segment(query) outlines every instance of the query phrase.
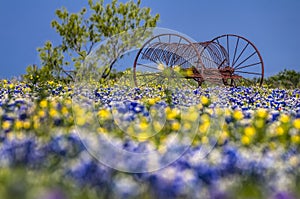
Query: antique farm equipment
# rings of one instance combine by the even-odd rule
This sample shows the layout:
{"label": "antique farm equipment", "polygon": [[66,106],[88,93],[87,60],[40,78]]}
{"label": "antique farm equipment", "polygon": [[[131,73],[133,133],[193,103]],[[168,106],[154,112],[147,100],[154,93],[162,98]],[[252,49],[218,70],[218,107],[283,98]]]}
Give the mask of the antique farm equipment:
{"label": "antique farm equipment", "polygon": [[220,82],[226,86],[234,86],[255,84],[256,85],[262,85],[264,74],[264,64],[261,56],[255,45],[245,38],[234,34],[228,34],[217,37],[210,41],[202,42],[192,42],[183,36],[176,34],[160,34],[149,39],[139,50],[136,56],[133,67],[133,78],[136,86],[146,85],[150,82],[156,81],[160,78],[165,77],[179,79],[181,78],[194,80],[199,86],[204,82]]}

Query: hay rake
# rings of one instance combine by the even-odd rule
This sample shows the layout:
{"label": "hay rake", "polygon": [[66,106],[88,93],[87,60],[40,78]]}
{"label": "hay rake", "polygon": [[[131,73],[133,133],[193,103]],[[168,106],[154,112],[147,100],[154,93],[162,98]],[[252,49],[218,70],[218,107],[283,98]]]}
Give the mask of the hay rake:
{"label": "hay rake", "polygon": [[210,82],[215,83],[220,82],[226,86],[253,85],[253,84],[261,86],[263,81],[264,73],[264,64],[261,56],[254,44],[244,37],[232,34],[226,34],[215,38],[210,41],[202,42],[192,42],[183,36],[176,34],[161,34],[153,37],[144,43],[136,55],[133,67],[133,78],[136,86],[141,86],[160,82],[164,79],[168,79],[172,78],[176,81],[181,78],[194,80],[200,87],[203,82]]}

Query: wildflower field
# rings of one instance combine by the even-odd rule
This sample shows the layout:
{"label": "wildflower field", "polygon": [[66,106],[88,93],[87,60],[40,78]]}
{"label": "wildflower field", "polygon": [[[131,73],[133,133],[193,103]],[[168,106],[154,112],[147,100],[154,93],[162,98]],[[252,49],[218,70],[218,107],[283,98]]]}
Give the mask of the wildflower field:
{"label": "wildflower field", "polygon": [[85,93],[76,86],[50,81],[42,85],[32,85],[17,81],[0,80],[0,198],[56,199],[113,198],[207,198],[217,199],[246,198],[295,199],[300,197],[300,89],[271,89],[267,87],[220,87],[222,86],[176,88],[172,90],[158,85],[147,85],[136,88],[121,83],[115,84],[96,83]]}

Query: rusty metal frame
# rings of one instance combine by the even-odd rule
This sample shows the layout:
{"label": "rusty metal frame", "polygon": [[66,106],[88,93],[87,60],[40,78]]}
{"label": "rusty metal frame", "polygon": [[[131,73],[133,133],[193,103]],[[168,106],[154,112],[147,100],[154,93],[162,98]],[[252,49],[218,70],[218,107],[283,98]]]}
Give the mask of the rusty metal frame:
{"label": "rusty metal frame", "polygon": [[[255,66],[260,67],[261,71],[257,72],[251,72],[243,71],[243,73],[257,75],[259,78],[259,85],[261,86],[263,82],[264,72],[264,64],[261,56],[258,50],[251,41],[245,38],[234,34],[228,34],[219,36],[210,41],[193,43],[189,39],[177,34],[161,34],[151,38],[140,48],[134,61],[133,72],[135,85],[138,86],[136,78],[136,68],[139,63],[139,59],[144,59],[149,60],[156,64],[163,63],[167,66],[171,67],[176,66],[180,66],[183,70],[191,68],[190,62],[199,63],[195,66],[192,66],[192,74],[185,76],[185,78],[194,79],[200,85],[205,81],[214,81],[223,80],[224,85],[236,86],[238,80],[242,79],[243,75],[237,74],[238,69],[244,69],[248,67]],[[244,59],[243,61],[237,62],[242,56],[246,49],[252,47],[254,52]],[[258,62],[249,64],[245,66],[241,65],[255,55],[257,56]],[[179,38],[179,42],[175,43],[170,41],[171,36]],[[168,42],[162,42],[160,38],[164,36],[170,37]],[[230,41],[234,38],[233,49],[235,50],[230,50]],[[242,50],[237,53],[240,42],[243,42]],[[221,44],[221,40],[225,40],[225,44]],[[152,42],[157,38],[158,42]],[[181,43],[181,41],[185,41],[185,43]],[[227,83],[229,79],[231,83]]]}

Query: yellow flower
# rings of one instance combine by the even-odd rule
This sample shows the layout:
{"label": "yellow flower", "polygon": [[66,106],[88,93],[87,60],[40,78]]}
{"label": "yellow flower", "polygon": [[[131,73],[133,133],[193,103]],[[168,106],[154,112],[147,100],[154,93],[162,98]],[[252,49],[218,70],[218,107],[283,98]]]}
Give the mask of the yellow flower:
{"label": "yellow flower", "polygon": [[276,128],[276,132],[278,136],[280,136],[284,134],[284,130],[283,127],[279,126]]}
{"label": "yellow flower", "polygon": [[148,102],[150,105],[154,105],[156,102],[154,98],[150,98],[148,101]]}
{"label": "yellow flower", "polygon": [[24,90],[25,93],[27,93],[31,92],[31,89],[28,87],[27,86]]}
{"label": "yellow flower", "polygon": [[99,119],[104,119],[105,120],[110,118],[110,111],[109,111],[106,109],[101,109],[100,111],[99,109],[98,116],[101,118]]}
{"label": "yellow flower", "polygon": [[158,147],[158,149],[159,153],[164,154],[167,150],[166,146],[165,146],[162,144],[161,143]]}
{"label": "yellow flower", "polygon": [[83,126],[85,124],[86,120],[84,117],[80,116],[79,115],[76,119],[76,124],[80,126]]}
{"label": "yellow flower", "polygon": [[255,123],[254,123],[257,128],[263,128],[265,124],[265,123],[264,119],[263,119],[260,118],[256,120]]}
{"label": "yellow flower", "polygon": [[225,110],[225,116],[230,116],[231,114],[231,110],[227,108]]}
{"label": "yellow flower", "polygon": [[291,136],[291,142],[295,144],[299,144],[300,142],[300,136],[298,135],[295,135]]}
{"label": "yellow flower", "polygon": [[166,109],[166,118],[169,120],[175,119],[180,113],[180,110],[176,108],[170,109],[172,108],[168,107]]}
{"label": "yellow flower", "polygon": [[241,141],[243,145],[249,145],[250,143],[250,138],[248,136],[244,135],[243,137],[242,135]]}
{"label": "yellow flower", "polygon": [[191,123],[187,122],[186,121],[183,125],[183,128],[186,130],[190,130],[192,126]]}
{"label": "yellow flower", "polygon": [[160,122],[156,121],[153,122],[153,127],[155,132],[160,132],[162,130],[163,126]]}
{"label": "yellow flower", "polygon": [[266,109],[261,108],[257,110],[257,116],[261,118],[263,118],[267,117],[268,113]]}
{"label": "yellow flower", "polygon": [[241,111],[238,110],[234,111],[233,116],[233,117],[235,120],[239,120],[243,119],[243,113]]}
{"label": "yellow flower", "polygon": [[106,134],[107,132],[108,131],[104,128],[102,127],[98,127],[100,128],[97,128],[98,133],[101,133]]}
{"label": "yellow flower", "polygon": [[174,65],[174,71],[178,73],[180,72],[180,66],[176,65],[175,67]]}
{"label": "yellow flower", "polygon": [[274,142],[270,142],[269,145],[270,149],[274,150],[275,149],[277,148],[277,144]]}
{"label": "yellow flower", "polygon": [[251,137],[255,135],[256,131],[254,127],[246,127],[244,130],[245,135],[249,137]]}
{"label": "yellow flower", "polygon": [[208,105],[209,103],[209,99],[205,96],[201,96],[201,100],[200,98],[202,104],[204,105]]}
{"label": "yellow flower", "polygon": [[203,110],[203,106],[200,102],[197,106],[197,109],[201,110],[202,108]]}
{"label": "yellow flower", "polygon": [[23,126],[25,129],[29,129],[31,125],[30,121],[27,120],[23,122]]}
{"label": "yellow flower", "polygon": [[228,140],[229,134],[227,131],[222,131],[222,133],[220,135],[218,142],[219,144],[223,144],[224,143],[227,138]]}
{"label": "yellow flower", "polygon": [[165,66],[161,63],[159,63],[157,67],[159,70],[164,70],[165,68]]}
{"label": "yellow flower", "polygon": [[186,70],[186,75],[188,76],[192,76],[194,73],[192,68],[190,68]]}
{"label": "yellow flower", "polygon": [[45,117],[46,114],[45,111],[41,110],[38,112],[38,115],[41,117]]}
{"label": "yellow flower", "polygon": [[41,101],[40,102],[40,107],[42,108],[46,108],[48,104],[47,100],[43,100]]}
{"label": "yellow flower", "polygon": [[22,128],[23,126],[23,122],[19,120],[18,119],[15,123],[15,128],[18,130]]}
{"label": "yellow flower", "polygon": [[148,103],[151,105],[153,105],[157,102],[161,100],[161,98],[159,97],[155,97],[157,98],[152,98],[148,99]]}
{"label": "yellow flower", "polygon": [[210,122],[206,122],[202,123],[199,127],[199,132],[202,133],[206,133],[207,132],[209,127],[210,127]]}
{"label": "yellow flower", "polygon": [[64,116],[66,116],[69,112],[67,108],[66,107],[62,107],[61,111]]}
{"label": "yellow flower", "polygon": [[191,107],[190,109],[189,107],[189,110],[185,112],[183,112],[182,117],[182,119],[192,122],[196,121],[198,119],[199,115],[199,111],[198,110],[197,111],[195,107]]}
{"label": "yellow flower", "polygon": [[41,128],[40,127],[40,122],[38,120],[34,120],[33,127],[35,129]]}
{"label": "yellow flower", "polygon": [[2,124],[3,131],[4,130],[8,130],[11,126],[11,122],[9,121],[4,121]]}
{"label": "yellow flower", "polygon": [[65,102],[66,105],[69,106],[72,104],[72,100],[68,99],[66,99]]}
{"label": "yellow flower", "polygon": [[145,131],[148,127],[149,126],[148,122],[144,121],[143,121],[141,122],[140,123],[139,128],[143,131]]}
{"label": "yellow flower", "polygon": [[299,119],[295,119],[293,123],[293,125],[296,129],[300,129],[300,119],[298,118]]}
{"label": "yellow flower", "polygon": [[289,116],[285,114],[281,115],[281,116],[279,120],[283,123],[288,123],[289,121]]}
{"label": "yellow flower", "polygon": [[205,114],[201,115],[201,120],[203,123],[208,122],[210,122],[210,116],[208,114]]}
{"label": "yellow flower", "polygon": [[146,132],[145,132],[138,134],[137,138],[139,140],[137,141],[143,142],[147,140],[150,136],[150,134]]}
{"label": "yellow flower", "polygon": [[171,129],[174,131],[178,131],[180,128],[180,123],[176,121],[177,122],[173,122],[171,126]]}
{"label": "yellow flower", "polygon": [[49,112],[49,115],[52,117],[54,117],[58,116],[58,112],[53,108],[51,108]]}
{"label": "yellow flower", "polygon": [[201,139],[202,144],[208,144],[209,142],[209,140],[207,136],[203,136]]}

